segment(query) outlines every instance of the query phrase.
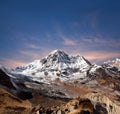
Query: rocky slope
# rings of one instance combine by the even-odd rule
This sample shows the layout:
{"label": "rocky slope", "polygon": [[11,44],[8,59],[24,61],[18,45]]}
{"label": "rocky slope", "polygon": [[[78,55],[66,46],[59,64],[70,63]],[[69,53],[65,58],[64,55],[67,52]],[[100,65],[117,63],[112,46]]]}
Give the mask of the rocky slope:
{"label": "rocky slope", "polygon": [[[105,62],[102,66],[93,65],[87,60],[82,56],[71,56],[60,50],[55,50],[47,56],[41,60],[37,60],[25,66],[18,67],[15,69],[9,69],[2,66],[0,68],[0,87],[16,98],[20,99],[24,103],[27,99],[28,107],[32,104],[29,111],[25,112],[27,114],[31,114],[35,113],[40,114],[44,113],[49,114],[79,114],[77,113],[84,114],[120,114],[119,106],[120,108],[120,60],[118,59],[111,61]],[[8,97],[1,101],[1,105],[2,103],[8,106],[4,102],[5,99],[11,99],[11,97],[6,96]],[[5,107],[3,107],[4,111],[7,110]],[[75,99],[72,102],[71,99]],[[14,111],[13,114],[17,114]],[[9,114],[9,109],[7,113]],[[25,110],[27,110],[25,106]],[[86,101],[88,104],[87,106]],[[18,105],[19,108],[19,102]]]}
{"label": "rocky slope", "polygon": [[0,88],[0,114],[27,114],[31,113],[32,114],[31,111],[32,113],[32,105],[28,100],[24,101],[20,99],[17,97],[16,97],[3,89]]}

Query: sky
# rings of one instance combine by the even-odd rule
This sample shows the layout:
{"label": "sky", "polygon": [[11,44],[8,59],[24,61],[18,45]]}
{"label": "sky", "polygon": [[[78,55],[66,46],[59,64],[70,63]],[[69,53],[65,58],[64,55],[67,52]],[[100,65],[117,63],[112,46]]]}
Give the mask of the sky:
{"label": "sky", "polygon": [[97,64],[101,64],[109,59],[120,58],[120,0],[0,0],[0,64],[5,66],[12,67],[21,66],[33,61],[37,59],[41,59],[49,54],[53,50],[58,49],[63,50],[67,53],[71,55],[77,55],[79,54],[83,56],[91,62]]}

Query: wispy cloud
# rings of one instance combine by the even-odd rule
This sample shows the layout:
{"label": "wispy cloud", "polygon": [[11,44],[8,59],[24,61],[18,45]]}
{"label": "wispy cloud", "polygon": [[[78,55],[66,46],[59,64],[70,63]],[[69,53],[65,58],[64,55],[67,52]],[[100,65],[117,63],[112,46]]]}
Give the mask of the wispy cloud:
{"label": "wispy cloud", "polygon": [[107,46],[116,47],[120,47],[120,40],[119,39],[117,40],[112,39],[108,38],[110,39],[104,38],[100,37],[102,38],[96,37],[89,38],[91,37],[88,38],[84,37],[86,38],[82,38],[81,41],[84,43],[88,43],[92,44],[96,46],[96,45],[99,46],[103,45]]}
{"label": "wispy cloud", "polygon": [[28,60],[32,60],[32,61],[36,59],[40,59],[44,57],[54,49],[48,48],[46,48],[40,47],[40,50],[31,50],[29,49],[25,50],[21,50],[18,52],[22,55],[20,56],[24,56],[28,58],[30,59]]}
{"label": "wispy cloud", "polygon": [[116,52],[112,52],[98,51],[93,51],[89,52],[83,54],[87,57],[86,58],[92,61],[97,61],[97,62],[101,61],[105,61],[105,60],[113,58],[117,58],[118,57],[119,58],[120,57],[120,53]]}
{"label": "wispy cloud", "polygon": [[18,66],[22,66],[28,63],[23,60],[19,60],[13,59],[4,58],[4,60],[3,58],[1,64],[4,66],[10,67],[14,68]]}
{"label": "wispy cloud", "polygon": [[27,50],[22,50],[21,49],[20,54],[27,57],[31,59],[38,59],[40,57],[40,53],[35,52],[37,51]]}
{"label": "wispy cloud", "polygon": [[[118,52],[109,52],[102,50],[104,51],[84,51],[86,52],[82,51],[83,52],[79,51],[79,49],[77,50],[72,49],[74,50],[68,50],[71,55],[76,55],[80,54],[90,61],[93,62],[97,63],[101,63],[101,64],[107,60],[116,58],[120,58],[120,53]],[[82,53],[77,53],[80,52]]]}
{"label": "wispy cloud", "polygon": [[77,45],[77,41],[76,40],[71,38],[72,37],[66,37],[66,35],[65,35],[60,31],[59,30],[58,35],[61,39],[63,41],[63,45],[68,46],[73,46]]}
{"label": "wispy cloud", "polygon": [[73,40],[66,38],[62,39],[64,40],[63,44],[64,42],[64,45],[72,46],[77,45],[77,44],[75,40]]}
{"label": "wispy cloud", "polygon": [[35,46],[35,44],[27,43],[24,45],[28,48],[33,49],[41,49],[41,47],[36,44]]}
{"label": "wispy cloud", "polygon": [[35,60],[37,60],[41,59],[46,56],[49,55],[47,54],[51,52],[50,51],[54,50],[52,49],[48,49],[46,48],[39,51],[37,51],[33,50],[35,51],[31,50],[20,50],[18,55],[15,55],[11,58],[6,58],[8,57],[4,58],[0,58],[0,63],[1,65],[14,68],[18,66],[22,66],[27,64]]}

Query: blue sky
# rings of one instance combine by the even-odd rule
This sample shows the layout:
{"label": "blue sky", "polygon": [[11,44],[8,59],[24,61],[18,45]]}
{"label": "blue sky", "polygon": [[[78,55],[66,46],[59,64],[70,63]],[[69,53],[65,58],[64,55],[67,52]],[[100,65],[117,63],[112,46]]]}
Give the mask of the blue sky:
{"label": "blue sky", "polygon": [[26,64],[36,59],[40,59],[47,55],[51,51],[55,49],[59,49],[63,50],[72,55],[76,55],[79,54],[84,56],[92,62],[100,64],[104,61],[109,59],[120,58],[120,0],[0,0],[0,64],[7,66],[13,67]]}

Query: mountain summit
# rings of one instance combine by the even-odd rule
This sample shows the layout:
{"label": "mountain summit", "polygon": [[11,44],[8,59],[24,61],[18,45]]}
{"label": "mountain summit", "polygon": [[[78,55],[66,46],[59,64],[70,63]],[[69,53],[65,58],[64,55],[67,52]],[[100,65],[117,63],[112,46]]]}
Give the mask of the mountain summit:
{"label": "mountain summit", "polygon": [[90,68],[91,64],[91,63],[82,56],[78,55],[76,56],[72,56],[67,54],[63,51],[59,50],[54,50],[44,58],[40,60],[36,60],[31,63],[21,67],[17,67],[13,73],[15,74],[19,74],[26,75],[32,78],[37,81],[42,82],[48,82],[52,80],[54,80],[58,78],[62,81],[67,81],[72,79],[81,78],[85,78],[86,76],[86,71]]}

